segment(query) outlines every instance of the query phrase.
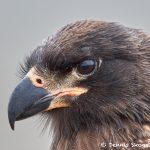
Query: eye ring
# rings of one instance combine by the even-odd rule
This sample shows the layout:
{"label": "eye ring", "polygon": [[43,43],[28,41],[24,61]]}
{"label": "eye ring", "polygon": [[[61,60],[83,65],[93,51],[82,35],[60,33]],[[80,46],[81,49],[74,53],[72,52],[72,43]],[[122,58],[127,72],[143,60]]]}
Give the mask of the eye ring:
{"label": "eye ring", "polygon": [[100,65],[101,63],[101,59],[98,60],[100,61],[97,61],[93,59],[87,59],[85,60],[84,60],[77,65],[76,67],[76,71],[77,75],[83,77],[87,77],[93,75],[97,69]]}

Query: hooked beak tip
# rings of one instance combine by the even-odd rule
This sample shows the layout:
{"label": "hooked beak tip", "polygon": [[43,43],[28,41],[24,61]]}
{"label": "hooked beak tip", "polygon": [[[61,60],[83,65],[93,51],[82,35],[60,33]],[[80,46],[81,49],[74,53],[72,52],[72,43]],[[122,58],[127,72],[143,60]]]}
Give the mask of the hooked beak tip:
{"label": "hooked beak tip", "polygon": [[13,119],[9,117],[9,123],[12,130],[16,129],[15,128],[15,119]]}
{"label": "hooked beak tip", "polygon": [[10,124],[12,130],[14,131],[15,127],[13,122],[12,124]]}

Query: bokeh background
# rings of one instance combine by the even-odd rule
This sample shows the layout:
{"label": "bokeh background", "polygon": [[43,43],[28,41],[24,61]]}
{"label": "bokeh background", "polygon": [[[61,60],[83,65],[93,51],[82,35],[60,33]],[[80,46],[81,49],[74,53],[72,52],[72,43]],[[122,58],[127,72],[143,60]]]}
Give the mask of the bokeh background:
{"label": "bokeh background", "polygon": [[53,34],[61,27],[66,24],[77,20],[86,19],[92,19],[110,21],[115,22],[119,22],[127,26],[135,28],[144,29],[146,33],[150,33],[150,0],[73,0],[29,0],[0,0],[0,150],[49,150],[49,142],[51,137],[48,133],[48,131],[43,135],[41,135],[42,126],[40,126],[37,117],[32,118],[16,123],[16,130],[14,131],[11,130],[8,123],[7,112],[7,106],[11,92],[20,79],[16,76],[19,63],[23,61],[25,55],[26,55],[38,45],[42,40],[48,36]]}

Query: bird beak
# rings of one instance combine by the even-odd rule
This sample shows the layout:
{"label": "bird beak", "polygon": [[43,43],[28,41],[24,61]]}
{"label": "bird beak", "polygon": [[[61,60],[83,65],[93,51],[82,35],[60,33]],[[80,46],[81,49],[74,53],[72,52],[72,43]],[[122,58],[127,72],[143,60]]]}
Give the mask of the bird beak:
{"label": "bird beak", "polygon": [[13,131],[14,129],[14,125],[15,121],[21,120],[29,117],[32,116],[37,113],[42,111],[47,108],[50,104],[50,103],[53,98],[53,96],[49,96],[49,99],[43,100],[41,99],[48,94],[50,95],[44,88],[40,88],[33,85],[31,81],[28,77],[27,77],[23,79],[17,87],[16,87],[11,96],[10,99],[8,107],[8,116],[10,125]]}
{"label": "bird beak", "polygon": [[34,69],[31,69],[24,79],[23,79],[15,89],[11,95],[8,107],[8,116],[10,125],[13,131],[15,122],[16,121],[22,120],[32,116],[38,113],[44,111],[48,111],[57,108],[65,107],[69,107],[71,105],[65,101],[62,100],[62,97],[67,96],[78,96],[88,91],[87,90],[86,88],[81,88],[77,87],[71,88],[61,89],[49,92],[44,87],[44,82],[40,83],[37,82],[37,79],[41,81],[43,80],[42,78],[37,75],[36,74]]}

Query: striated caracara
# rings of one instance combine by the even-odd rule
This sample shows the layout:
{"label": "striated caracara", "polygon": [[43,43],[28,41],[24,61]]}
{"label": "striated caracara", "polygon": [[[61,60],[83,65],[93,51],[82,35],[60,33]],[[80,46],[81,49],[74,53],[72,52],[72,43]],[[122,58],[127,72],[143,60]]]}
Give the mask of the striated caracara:
{"label": "striated caracara", "polygon": [[46,124],[51,124],[51,134],[52,140],[50,150],[97,150],[104,149],[111,150],[116,149],[121,150],[128,149],[150,149],[150,62],[150,37],[140,30],[128,28],[118,24],[99,21],[83,20],[67,25],[57,32],[53,37],[49,38],[34,50],[22,66],[23,78],[12,94],[10,100],[8,108],[8,116],[11,127],[13,130],[15,121],[21,120],[32,116],[41,113],[46,120]]}

